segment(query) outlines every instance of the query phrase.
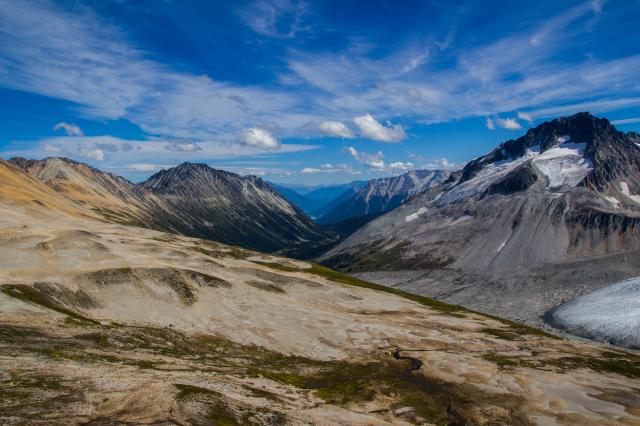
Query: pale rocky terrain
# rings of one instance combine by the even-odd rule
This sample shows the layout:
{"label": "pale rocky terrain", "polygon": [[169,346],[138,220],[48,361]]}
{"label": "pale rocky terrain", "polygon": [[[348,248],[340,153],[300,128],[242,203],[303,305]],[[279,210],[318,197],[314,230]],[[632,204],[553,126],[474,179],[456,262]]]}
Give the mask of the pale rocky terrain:
{"label": "pale rocky terrain", "polygon": [[0,392],[0,424],[299,424],[340,425],[383,424],[563,424],[604,425],[640,424],[640,365],[638,357],[597,345],[559,339],[535,329],[352,278],[314,264],[262,254],[213,242],[113,223],[75,203],[36,179],[0,161]]}

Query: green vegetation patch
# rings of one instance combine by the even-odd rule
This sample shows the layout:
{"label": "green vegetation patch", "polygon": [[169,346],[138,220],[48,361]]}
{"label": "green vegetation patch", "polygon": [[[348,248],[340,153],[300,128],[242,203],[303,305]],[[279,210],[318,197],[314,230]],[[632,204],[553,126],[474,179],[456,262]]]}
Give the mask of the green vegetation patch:
{"label": "green vegetation patch", "polygon": [[469,311],[462,307],[445,303],[431,298],[410,293],[404,291],[359,279],[317,264],[312,264],[311,268],[295,268],[278,263],[272,262],[264,262],[254,261],[253,263],[262,265],[278,271],[289,272],[307,273],[322,277],[334,282],[351,286],[365,288],[388,293],[417,302],[430,308],[449,314],[461,313]]}
{"label": "green vegetation patch", "polygon": [[[68,405],[81,401],[83,397],[81,393],[73,391],[70,385],[51,375],[43,375],[32,372],[22,372],[18,373],[12,372],[7,379],[0,380],[0,424],[47,424],[55,422],[47,422],[48,416],[55,416]],[[21,419],[20,423],[15,421]]]}
{"label": "green vegetation patch", "polygon": [[635,379],[640,378],[640,363],[637,356],[625,354],[618,354],[611,352],[605,352],[602,358],[577,356],[573,357],[567,357],[551,361],[548,363],[564,369],[577,368],[586,368],[603,373],[611,373],[620,375]]}
{"label": "green vegetation patch", "polygon": [[514,332],[510,330],[497,329],[493,328],[484,328],[480,332],[496,337],[500,339],[512,341],[521,340],[522,335]]}
{"label": "green vegetation patch", "polygon": [[175,398],[179,401],[186,401],[197,402],[202,408],[203,415],[195,416],[189,419],[189,424],[202,425],[222,425],[226,426],[257,425],[271,424],[277,425],[286,423],[286,417],[281,413],[263,408],[255,407],[245,404],[234,402],[226,399],[224,395],[216,391],[188,384],[175,384],[174,386],[179,390]]}
{"label": "green vegetation patch", "polygon": [[98,322],[82,315],[69,309],[48,295],[31,286],[19,284],[6,284],[2,286],[2,292],[7,295],[25,302],[30,303],[53,310],[74,319],[74,320],[84,324],[89,324],[98,325]]}

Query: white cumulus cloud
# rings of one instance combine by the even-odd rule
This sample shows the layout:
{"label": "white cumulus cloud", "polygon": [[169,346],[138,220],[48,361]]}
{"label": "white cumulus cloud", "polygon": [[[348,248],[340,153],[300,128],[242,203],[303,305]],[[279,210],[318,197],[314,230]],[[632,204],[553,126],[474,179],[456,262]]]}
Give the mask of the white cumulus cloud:
{"label": "white cumulus cloud", "polygon": [[486,118],[486,126],[488,129],[493,130],[495,129],[495,125],[494,120],[490,118]]}
{"label": "white cumulus cloud", "polygon": [[407,135],[401,125],[393,125],[387,121],[387,127],[378,122],[370,113],[363,116],[355,117],[353,121],[359,129],[363,137],[382,142],[398,142],[404,139]]}
{"label": "white cumulus cloud", "polygon": [[243,144],[249,146],[258,147],[268,149],[276,149],[280,147],[280,142],[266,130],[258,128],[249,128],[242,131],[239,141]]}
{"label": "white cumulus cloud", "polygon": [[329,136],[333,136],[351,139],[355,136],[353,132],[344,124],[338,121],[324,121],[319,124],[319,128],[323,135]]}
{"label": "white cumulus cloud", "polygon": [[63,129],[68,136],[82,136],[85,134],[84,133],[81,128],[77,125],[71,123],[63,122],[58,122],[53,128],[54,132],[60,129]]}

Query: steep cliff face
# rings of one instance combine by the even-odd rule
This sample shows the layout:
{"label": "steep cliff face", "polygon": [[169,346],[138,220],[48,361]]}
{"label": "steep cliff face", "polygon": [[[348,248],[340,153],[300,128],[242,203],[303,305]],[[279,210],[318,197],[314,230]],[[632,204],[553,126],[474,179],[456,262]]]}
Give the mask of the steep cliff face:
{"label": "steep cliff face", "polygon": [[[403,275],[396,272],[393,282],[404,288],[509,316],[537,322],[540,314],[555,304],[611,282],[640,274],[640,151],[634,136],[617,131],[607,120],[582,113],[548,122],[530,130],[522,137],[505,142],[489,153],[468,163],[459,175],[369,223],[321,258],[326,264],[350,271],[414,271]],[[394,274],[379,274],[382,281]]]}

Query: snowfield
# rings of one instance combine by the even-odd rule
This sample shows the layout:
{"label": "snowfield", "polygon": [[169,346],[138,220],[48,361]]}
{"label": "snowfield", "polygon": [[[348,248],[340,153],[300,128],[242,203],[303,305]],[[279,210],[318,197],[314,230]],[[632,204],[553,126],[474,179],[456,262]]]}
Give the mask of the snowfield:
{"label": "snowfield", "polygon": [[570,333],[617,345],[636,349],[640,348],[640,277],[627,280],[611,285],[575,299],[554,309],[545,315],[545,319],[553,325]]}
{"label": "snowfield", "polygon": [[593,167],[590,161],[583,157],[586,144],[565,143],[550,149],[538,155],[533,161],[534,166],[547,177],[549,184],[549,188],[557,188],[565,186],[575,187],[592,171]]}

